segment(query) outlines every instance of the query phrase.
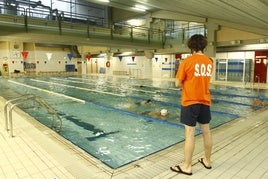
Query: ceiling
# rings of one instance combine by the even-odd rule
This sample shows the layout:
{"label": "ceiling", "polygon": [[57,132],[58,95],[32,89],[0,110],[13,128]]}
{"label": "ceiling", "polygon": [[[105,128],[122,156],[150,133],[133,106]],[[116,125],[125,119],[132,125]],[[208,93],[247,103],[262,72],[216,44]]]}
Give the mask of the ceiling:
{"label": "ceiling", "polygon": [[[233,28],[268,36],[268,0],[111,0],[108,3],[102,2],[104,0],[86,0],[89,2],[100,4],[113,7],[120,9],[138,12],[142,15],[147,14],[152,18],[167,19],[172,19],[180,21],[200,22],[201,23],[211,22],[219,25]],[[147,7],[146,12],[139,12],[133,9],[137,3],[146,7]]]}

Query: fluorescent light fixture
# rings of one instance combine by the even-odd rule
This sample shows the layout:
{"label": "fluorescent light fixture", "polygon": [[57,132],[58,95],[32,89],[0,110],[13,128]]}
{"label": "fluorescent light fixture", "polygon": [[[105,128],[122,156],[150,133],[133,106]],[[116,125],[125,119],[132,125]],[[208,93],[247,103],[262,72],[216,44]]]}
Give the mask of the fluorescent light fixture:
{"label": "fluorescent light fixture", "polygon": [[124,56],[128,56],[133,54],[133,52],[124,52],[120,55]]}
{"label": "fluorescent light fixture", "polygon": [[127,20],[127,22],[129,25],[136,26],[140,26],[144,24],[145,23],[144,20],[138,19],[129,19],[131,20]]}
{"label": "fluorescent light fixture", "polygon": [[140,11],[144,12],[144,11],[148,10],[148,8],[142,5],[134,5],[136,6],[132,8],[135,10]]}
{"label": "fluorescent light fixture", "polygon": [[105,53],[101,53],[96,56],[99,58],[103,58],[107,57],[107,54]]}
{"label": "fluorescent light fixture", "polygon": [[239,40],[234,40],[230,42],[232,45],[237,45],[241,43],[241,41]]}
{"label": "fluorescent light fixture", "polygon": [[109,0],[98,0],[102,2],[108,3],[111,1]]}

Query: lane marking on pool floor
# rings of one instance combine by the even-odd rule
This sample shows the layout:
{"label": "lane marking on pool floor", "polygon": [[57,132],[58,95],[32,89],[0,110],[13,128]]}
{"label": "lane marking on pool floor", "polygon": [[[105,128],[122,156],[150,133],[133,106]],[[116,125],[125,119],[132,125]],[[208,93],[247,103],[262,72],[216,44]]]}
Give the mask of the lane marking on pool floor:
{"label": "lane marking on pool floor", "polygon": [[45,92],[56,95],[70,99],[75,101],[80,102],[85,104],[85,100],[82,100],[77,98],[62,94],[54,92],[40,88],[32,86],[18,82],[12,80],[8,80],[9,82],[19,85],[23,86],[37,90]]}
{"label": "lane marking on pool floor", "polygon": [[39,80],[33,79],[29,79],[36,82],[51,84],[52,84],[60,86],[68,87],[69,88],[73,88],[81,90],[94,92],[98,93],[107,94],[115,96],[125,97],[125,95],[112,93],[111,92],[107,92],[91,89],[79,87],[68,85],[62,84],[51,82]]}

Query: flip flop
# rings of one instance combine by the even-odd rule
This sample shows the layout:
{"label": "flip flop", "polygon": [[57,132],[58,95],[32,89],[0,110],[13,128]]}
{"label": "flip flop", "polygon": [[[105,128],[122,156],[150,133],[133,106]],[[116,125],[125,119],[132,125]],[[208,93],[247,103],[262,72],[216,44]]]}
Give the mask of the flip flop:
{"label": "flip flop", "polygon": [[185,172],[181,169],[179,165],[172,167],[169,168],[172,170],[172,171],[183,174],[188,175],[192,175],[192,171],[191,173]]}
{"label": "flip flop", "polygon": [[209,166],[206,166],[204,162],[204,158],[202,158],[197,161],[199,162],[207,169],[211,169],[213,167]]}

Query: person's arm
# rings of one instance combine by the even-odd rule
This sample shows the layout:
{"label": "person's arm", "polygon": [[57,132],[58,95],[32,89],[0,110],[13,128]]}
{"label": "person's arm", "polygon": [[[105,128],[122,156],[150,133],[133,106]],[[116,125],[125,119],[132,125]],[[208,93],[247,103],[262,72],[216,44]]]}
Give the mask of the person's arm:
{"label": "person's arm", "polygon": [[182,87],[182,80],[181,80],[177,78],[175,80],[175,86],[178,87]]}

